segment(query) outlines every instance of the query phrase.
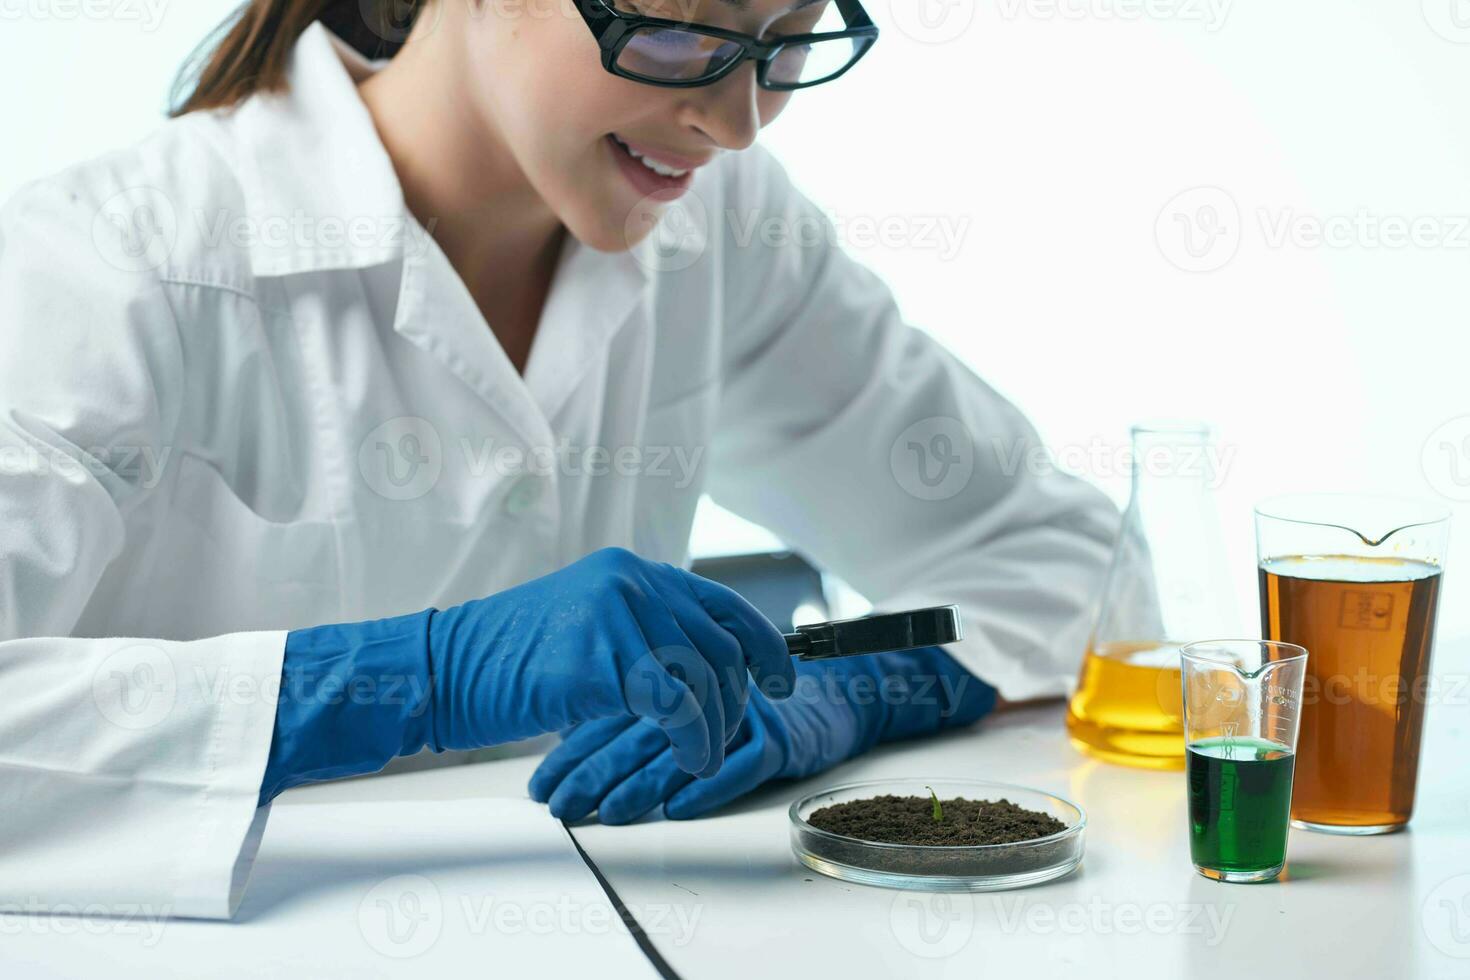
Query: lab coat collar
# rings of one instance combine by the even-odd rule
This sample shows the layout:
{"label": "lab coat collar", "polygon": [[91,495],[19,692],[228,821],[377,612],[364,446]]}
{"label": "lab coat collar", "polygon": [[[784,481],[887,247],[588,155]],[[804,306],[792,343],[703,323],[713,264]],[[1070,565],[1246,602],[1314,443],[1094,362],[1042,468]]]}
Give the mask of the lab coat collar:
{"label": "lab coat collar", "polygon": [[[425,229],[409,215],[400,183],[355,85],[388,62],[367,60],[317,21],[297,41],[288,63],[286,91],[255,94],[239,107],[241,179],[253,233],[249,243],[252,272],[257,276],[278,276],[335,269],[360,269],[392,261],[424,248]],[[668,260],[668,243],[653,233],[625,252],[574,256],[569,270],[587,274],[594,265],[611,277],[603,286],[638,292]],[[594,252],[572,239],[568,246],[578,252]],[[684,241],[681,246],[699,248],[703,243]]]}
{"label": "lab coat collar", "polygon": [[394,331],[441,361],[482,398],[530,445],[552,445],[552,421],[590,369],[603,361],[609,340],[630,321],[646,297],[647,271],[626,254],[608,255],[582,245],[569,235],[564,242],[523,376],[515,368],[486,325],[474,301],[435,242],[422,237],[423,247],[406,251],[394,326]]}
{"label": "lab coat collar", "polygon": [[356,91],[355,81],[378,67],[347,47],[319,23],[313,23],[295,44],[288,65],[286,91],[254,94],[239,107],[236,122],[241,133],[240,175],[252,233],[249,244],[252,272],[257,276],[278,276],[335,269],[364,268],[396,259],[402,254],[406,211],[403,195],[389,157],[377,137],[372,119]]}

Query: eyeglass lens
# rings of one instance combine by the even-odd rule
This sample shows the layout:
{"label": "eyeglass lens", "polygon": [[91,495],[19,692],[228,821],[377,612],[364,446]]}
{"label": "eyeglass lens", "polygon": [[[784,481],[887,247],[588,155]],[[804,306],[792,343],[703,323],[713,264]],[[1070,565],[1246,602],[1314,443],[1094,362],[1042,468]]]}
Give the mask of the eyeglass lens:
{"label": "eyeglass lens", "polygon": [[[718,75],[740,57],[741,46],[720,38],[681,29],[644,27],[636,31],[618,55],[618,69],[633,75],[659,81],[694,81]],[[780,49],[769,66],[767,82],[780,85],[802,85],[815,83],[838,74],[862,52],[862,39],[841,38],[822,42],[787,45]],[[826,4],[806,17],[801,11],[793,15],[790,23],[777,23],[781,34],[814,33],[843,30],[845,23],[834,5]]]}

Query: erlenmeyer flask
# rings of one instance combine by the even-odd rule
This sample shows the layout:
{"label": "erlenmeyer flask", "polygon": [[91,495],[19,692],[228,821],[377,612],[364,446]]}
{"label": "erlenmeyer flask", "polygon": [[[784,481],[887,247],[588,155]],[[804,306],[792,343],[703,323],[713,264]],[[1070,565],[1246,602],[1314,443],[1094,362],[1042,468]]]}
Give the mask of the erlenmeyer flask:
{"label": "erlenmeyer flask", "polygon": [[1133,426],[1131,492],[1102,593],[1100,608],[1066,718],[1072,744],[1089,754],[1108,761],[1152,768],[1182,768],[1184,759],[1180,645],[1204,637],[1244,635],[1227,572],[1221,530],[1213,492],[1217,474],[1208,425],[1188,423]]}

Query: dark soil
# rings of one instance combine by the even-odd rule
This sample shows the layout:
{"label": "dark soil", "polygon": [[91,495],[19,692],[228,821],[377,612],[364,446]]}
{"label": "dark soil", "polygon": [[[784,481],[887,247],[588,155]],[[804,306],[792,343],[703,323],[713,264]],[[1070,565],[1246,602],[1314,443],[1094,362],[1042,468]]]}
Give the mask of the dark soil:
{"label": "dark soil", "polygon": [[866,841],[897,844],[944,846],[971,846],[1020,842],[1048,836],[1065,830],[1065,824],[1051,815],[1023,808],[1005,799],[988,801],[957,798],[941,800],[942,820],[933,819],[933,802],[929,797],[882,795],[823,807],[811,813],[807,821],[818,829]]}

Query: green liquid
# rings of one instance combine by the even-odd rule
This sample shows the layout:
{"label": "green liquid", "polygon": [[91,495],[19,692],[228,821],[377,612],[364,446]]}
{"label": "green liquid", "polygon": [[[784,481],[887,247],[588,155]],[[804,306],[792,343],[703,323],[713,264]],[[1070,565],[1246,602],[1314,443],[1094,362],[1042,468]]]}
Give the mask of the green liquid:
{"label": "green liquid", "polygon": [[1196,867],[1229,873],[1265,872],[1284,865],[1295,754],[1283,745],[1256,738],[1209,738],[1189,745],[1186,753],[1192,857]]}

